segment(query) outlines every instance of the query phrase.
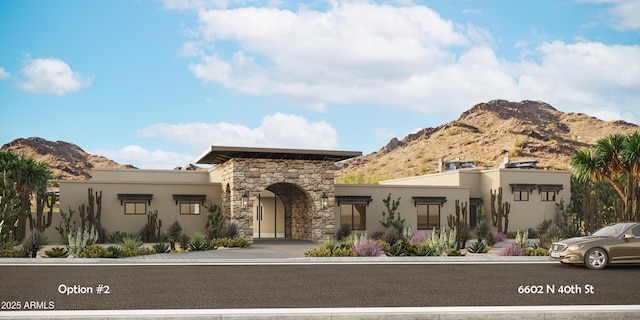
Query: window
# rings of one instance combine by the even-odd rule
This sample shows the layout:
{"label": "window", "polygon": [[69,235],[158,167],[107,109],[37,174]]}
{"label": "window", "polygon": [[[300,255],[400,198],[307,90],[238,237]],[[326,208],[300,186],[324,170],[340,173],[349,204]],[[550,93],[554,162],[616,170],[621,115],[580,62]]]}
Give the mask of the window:
{"label": "window", "polygon": [[541,201],[555,201],[556,196],[556,192],[554,191],[542,191],[540,192],[541,196]]}
{"label": "window", "polygon": [[352,230],[366,230],[366,203],[341,203],[340,206],[340,210],[341,224],[349,224]]}
{"label": "window", "polygon": [[153,194],[117,194],[117,196],[120,201],[122,206],[124,206],[124,213],[127,215],[143,215],[147,213],[147,205],[150,205],[150,203],[153,198]]}
{"label": "window", "polygon": [[179,213],[182,215],[199,215],[200,213],[200,203],[198,202],[180,202],[179,205]]}
{"label": "window", "polygon": [[529,191],[527,190],[515,190],[513,191],[514,197],[514,201],[529,201]]}
{"label": "window", "polygon": [[421,203],[416,205],[417,209],[417,229],[431,229],[440,227],[440,204]]}
{"label": "window", "polygon": [[142,215],[146,214],[146,209],[147,203],[145,202],[124,202],[124,213],[128,215]]}

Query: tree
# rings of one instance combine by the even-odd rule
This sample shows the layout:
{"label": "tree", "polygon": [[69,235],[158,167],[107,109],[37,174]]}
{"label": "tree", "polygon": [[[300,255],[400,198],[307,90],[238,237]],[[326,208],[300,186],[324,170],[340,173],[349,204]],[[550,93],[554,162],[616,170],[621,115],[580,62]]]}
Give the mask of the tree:
{"label": "tree", "polygon": [[3,172],[9,183],[14,183],[18,197],[20,201],[20,209],[17,219],[17,224],[15,228],[15,236],[16,240],[23,240],[26,234],[26,226],[27,220],[31,215],[31,199],[33,194],[46,194],[47,190],[47,185],[53,174],[47,166],[45,162],[38,162],[31,158],[24,155],[18,155],[10,150],[0,151],[0,171]]}
{"label": "tree", "polygon": [[595,148],[579,150],[571,159],[574,174],[577,180],[582,183],[601,181],[608,181],[623,201],[623,211],[619,220],[638,221],[638,183],[640,179],[640,131],[634,133],[629,135],[615,134],[604,137],[597,141]]}

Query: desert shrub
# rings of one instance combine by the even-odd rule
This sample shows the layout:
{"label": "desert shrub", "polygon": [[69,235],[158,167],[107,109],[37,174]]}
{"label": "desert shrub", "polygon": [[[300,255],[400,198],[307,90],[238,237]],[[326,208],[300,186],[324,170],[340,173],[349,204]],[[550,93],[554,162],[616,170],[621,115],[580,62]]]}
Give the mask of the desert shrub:
{"label": "desert shrub", "polygon": [[495,239],[496,243],[502,242],[506,240],[507,238],[507,237],[504,233],[500,232],[495,232],[494,234],[493,232],[494,241]]}
{"label": "desert shrub", "polygon": [[107,237],[107,242],[110,243],[116,244],[121,242],[123,238],[127,237],[130,235],[126,232],[118,231],[116,231],[112,233]]}
{"label": "desert shrub", "polygon": [[479,241],[474,243],[470,246],[467,249],[468,252],[475,253],[486,253],[489,251],[487,247],[483,242]]}
{"label": "desert shrub", "polygon": [[332,252],[332,256],[335,257],[350,257],[357,256],[357,255],[352,249],[344,248],[337,248]]}
{"label": "desert shrub", "polygon": [[430,238],[430,234],[427,234],[429,233],[422,231],[418,231],[420,232],[416,232],[411,238],[409,242],[411,244],[416,245],[422,243],[426,241]]}
{"label": "desert shrub", "polygon": [[445,254],[448,256],[464,256],[464,255],[461,251],[456,249],[453,249],[449,251]]}
{"label": "desert shrub", "polygon": [[210,243],[210,247],[244,247],[248,247],[252,244],[251,243],[250,241],[244,238],[240,238],[239,237],[235,238],[221,238],[213,239]]}
{"label": "desert shrub", "polygon": [[485,239],[487,245],[490,246],[495,246],[495,245],[497,242],[495,238],[494,233],[490,233],[492,232],[488,233]]}
{"label": "desert shrub", "polygon": [[377,241],[381,246],[384,252],[385,250],[385,252],[389,249],[390,245],[390,244],[385,241],[381,239],[375,239],[375,241]]}
{"label": "desert shrub", "polygon": [[121,239],[121,241],[117,244],[121,247],[126,251],[126,250],[137,251],[143,244],[142,240],[141,240],[140,236],[130,234],[125,237]]}
{"label": "desert shrub", "polygon": [[179,242],[180,248],[187,250],[189,250],[190,237],[186,234],[182,234],[179,238],[178,240]]}
{"label": "desert shrub", "polygon": [[90,245],[83,248],[78,252],[77,256],[80,258],[101,258],[110,256],[108,249],[100,245]]}
{"label": "desert shrub", "polygon": [[27,236],[22,244],[23,251],[24,250],[33,258],[36,258],[37,253],[42,247],[48,243],[48,239],[46,235],[40,231],[33,231],[28,237]]}
{"label": "desert shrub", "polygon": [[159,242],[153,245],[153,247],[156,253],[166,253],[170,251],[169,244],[166,242]]}
{"label": "desert shrub", "polygon": [[370,237],[372,239],[378,239],[385,235],[385,231],[383,230],[377,230],[372,233]]}
{"label": "desert shrub", "polygon": [[5,249],[1,251],[0,252],[0,257],[3,258],[17,258],[26,257],[25,253],[21,246],[17,246],[11,249]]}
{"label": "desert shrub", "polygon": [[539,245],[544,248],[549,249],[552,243],[558,241],[562,236],[563,232],[561,228],[554,224],[553,224],[549,226],[548,227],[544,233],[540,236],[540,240]]}
{"label": "desert shrub", "polygon": [[125,255],[122,248],[118,246],[112,245],[107,248],[108,250],[108,254],[107,258],[115,258],[124,257]]}
{"label": "desert shrub", "polygon": [[435,255],[435,253],[431,247],[428,241],[423,241],[423,242],[416,244],[410,244],[406,247],[405,254],[409,256],[431,256]]}
{"label": "desert shrub", "polygon": [[236,238],[240,235],[239,234],[237,226],[234,222],[220,229],[219,238],[232,238],[230,239]]}
{"label": "desert shrub", "polygon": [[318,247],[304,252],[304,256],[307,257],[331,257],[332,255],[332,250],[322,247]]}
{"label": "desert shrub", "polygon": [[207,241],[203,233],[196,231],[190,236],[189,240],[189,244],[188,246],[190,251],[204,251],[209,250],[210,246],[210,245],[209,241]]}
{"label": "desert shrub", "polygon": [[482,241],[485,240],[492,234],[488,222],[484,219],[480,219],[482,220],[479,220],[474,231],[476,235],[478,241]]}
{"label": "desert shrub", "polygon": [[98,221],[95,221],[95,226],[97,234],[97,238],[96,243],[106,243],[108,240],[110,235],[109,233],[103,225]]}
{"label": "desert shrub", "polygon": [[373,256],[379,256],[383,248],[378,242],[372,239],[363,239],[355,244],[352,249],[358,256],[368,257]]}
{"label": "desert shrub", "polygon": [[347,223],[343,223],[338,230],[335,235],[335,239],[339,241],[340,241],[346,237],[350,236],[351,234],[351,226]]}
{"label": "desert shrub", "polygon": [[168,240],[170,244],[171,251],[175,250],[175,242],[179,242],[182,232],[182,227],[176,219],[168,228],[167,230]]}
{"label": "desert shrub", "polygon": [[538,248],[526,248],[525,253],[526,256],[547,256],[549,255],[549,251],[547,249],[540,247],[536,247]]}
{"label": "desert shrub", "polygon": [[63,258],[67,257],[69,253],[67,249],[65,248],[59,247],[55,247],[48,250],[45,250],[45,254],[47,257],[54,258]]}
{"label": "desert shrub", "polygon": [[525,250],[523,247],[513,244],[503,248],[499,251],[498,250],[497,255],[502,256],[524,256],[525,254]]}
{"label": "desert shrub", "polygon": [[328,238],[324,239],[320,245],[320,246],[328,249],[332,251],[336,249],[337,248],[341,247],[341,243],[335,239],[333,238]]}
{"label": "desert shrub", "polygon": [[520,233],[520,230],[518,230],[516,234],[515,239],[516,245],[518,245],[524,248],[527,248],[528,246],[528,232]]}
{"label": "desert shrub", "polygon": [[384,235],[379,238],[391,245],[398,243],[402,238],[402,232],[396,229],[388,229]]}
{"label": "desert shrub", "polygon": [[406,251],[409,244],[405,242],[398,242],[394,244],[390,244],[389,248],[384,253],[388,256],[402,256],[406,255]]}

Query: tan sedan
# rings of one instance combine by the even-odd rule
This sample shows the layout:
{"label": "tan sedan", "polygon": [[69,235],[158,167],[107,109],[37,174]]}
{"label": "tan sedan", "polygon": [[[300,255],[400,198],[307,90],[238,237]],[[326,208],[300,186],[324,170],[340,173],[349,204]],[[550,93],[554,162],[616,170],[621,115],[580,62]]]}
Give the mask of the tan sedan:
{"label": "tan sedan", "polygon": [[591,235],[590,236],[571,238],[559,241],[552,244],[550,249],[550,259],[567,264],[583,264],[591,269],[601,269],[609,264],[640,263],[640,223],[636,222],[619,223],[604,227]]}

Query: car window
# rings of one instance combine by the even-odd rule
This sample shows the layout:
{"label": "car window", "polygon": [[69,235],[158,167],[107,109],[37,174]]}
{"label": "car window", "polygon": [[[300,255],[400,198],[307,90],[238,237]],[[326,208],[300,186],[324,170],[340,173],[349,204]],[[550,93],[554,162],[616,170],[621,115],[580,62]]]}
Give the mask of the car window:
{"label": "car window", "polygon": [[615,225],[609,226],[604,227],[597,231],[592,235],[596,236],[609,237],[613,237],[619,234],[622,230],[623,226],[619,224]]}
{"label": "car window", "polygon": [[640,225],[639,225],[635,227],[631,230],[631,232],[634,236],[635,237],[640,237]]}

